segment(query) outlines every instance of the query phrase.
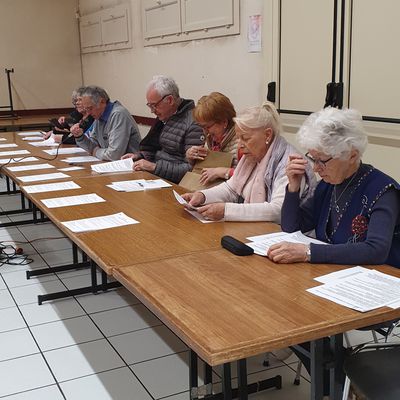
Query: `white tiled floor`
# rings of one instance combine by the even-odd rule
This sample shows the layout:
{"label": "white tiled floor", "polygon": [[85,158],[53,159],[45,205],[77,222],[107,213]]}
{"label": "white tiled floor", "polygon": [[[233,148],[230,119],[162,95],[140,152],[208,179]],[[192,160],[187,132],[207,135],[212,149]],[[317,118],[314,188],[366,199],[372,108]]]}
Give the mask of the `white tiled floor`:
{"label": "white tiled floor", "polygon": [[[79,270],[47,275],[27,281],[24,271],[72,263],[72,253],[69,241],[65,239],[35,241],[32,245],[20,244],[34,261],[30,264],[0,266],[0,398],[8,400],[76,400],[88,399],[105,400],[188,400],[188,348],[173,334],[132,295],[123,288],[95,295],[84,295],[37,305],[37,294],[87,285],[88,279],[88,270]],[[304,368],[300,386],[293,385],[297,357],[292,356],[283,362],[272,358],[268,369],[262,366],[263,355],[248,360],[249,383],[281,373],[283,380],[283,390],[271,390],[250,396],[251,400],[271,399],[276,400],[309,399],[309,387],[308,376]],[[0,228],[0,241],[27,241],[38,238],[61,237],[61,233],[49,223],[34,225],[24,225],[8,228]],[[15,196],[0,196],[0,208],[11,209],[19,206],[19,198]],[[372,340],[370,332],[350,332],[351,345]],[[214,371],[215,391],[219,388],[221,369],[216,367]],[[18,220],[23,218],[15,214],[11,219]],[[236,372],[234,367],[231,375],[235,380]],[[1,221],[9,220],[2,216]]]}

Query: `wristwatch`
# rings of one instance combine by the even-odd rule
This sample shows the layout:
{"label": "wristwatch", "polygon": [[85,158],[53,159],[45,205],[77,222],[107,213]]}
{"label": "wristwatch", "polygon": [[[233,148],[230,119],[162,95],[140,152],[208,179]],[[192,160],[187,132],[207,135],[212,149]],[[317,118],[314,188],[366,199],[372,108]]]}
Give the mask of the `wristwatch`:
{"label": "wristwatch", "polygon": [[308,245],[306,251],[306,262],[310,262],[311,258],[311,250],[310,245]]}

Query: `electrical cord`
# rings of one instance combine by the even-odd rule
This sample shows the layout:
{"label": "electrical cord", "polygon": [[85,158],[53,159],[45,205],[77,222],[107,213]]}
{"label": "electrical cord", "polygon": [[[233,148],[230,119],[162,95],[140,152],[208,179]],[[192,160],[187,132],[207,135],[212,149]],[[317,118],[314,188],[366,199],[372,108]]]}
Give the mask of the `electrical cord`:
{"label": "electrical cord", "polygon": [[26,265],[32,263],[33,259],[22,253],[23,250],[19,248],[12,245],[4,245],[3,242],[0,242],[0,267],[7,265]]}

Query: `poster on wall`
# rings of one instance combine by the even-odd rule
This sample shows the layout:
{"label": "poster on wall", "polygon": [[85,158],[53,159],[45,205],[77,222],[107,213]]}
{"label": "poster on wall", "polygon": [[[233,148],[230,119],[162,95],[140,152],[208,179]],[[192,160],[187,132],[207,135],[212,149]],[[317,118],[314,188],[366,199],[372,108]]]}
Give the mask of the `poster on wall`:
{"label": "poster on wall", "polygon": [[251,15],[253,16],[249,16],[248,25],[248,52],[261,52],[261,15]]}

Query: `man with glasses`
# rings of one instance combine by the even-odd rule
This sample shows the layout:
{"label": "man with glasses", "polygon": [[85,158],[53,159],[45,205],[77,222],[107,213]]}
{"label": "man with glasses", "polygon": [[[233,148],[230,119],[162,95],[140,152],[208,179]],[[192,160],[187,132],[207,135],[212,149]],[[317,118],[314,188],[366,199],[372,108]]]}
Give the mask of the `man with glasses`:
{"label": "man with glasses", "polygon": [[187,171],[191,170],[191,164],[187,161],[185,156],[186,152],[191,146],[204,144],[204,135],[201,127],[193,120],[192,111],[194,107],[193,100],[180,98],[178,86],[172,78],[160,75],[155,77],[148,83],[146,94],[147,105],[157,118],[155,123],[140,144],[140,152],[133,152],[125,155],[121,158],[131,158],[135,160],[133,167],[134,171],[147,171],[173,182],[178,183]]}
{"label": "man with glasses", "polygon": [[86,136],[83,131],[78,125],[74,125],[71,129],[71,133],[75,136],[76,143],[92,155],[102,160],[116,160],[120,159],[122,155],[128,152],[135,152],[139,150],[140,135],[138,127],[130,113],[121,103],[117,101],[111,102],[107,92],[103,89],[97,86],[87,86],[82,94],[82,104],[87,114],[92,116],[95,120],[90,137]]}

